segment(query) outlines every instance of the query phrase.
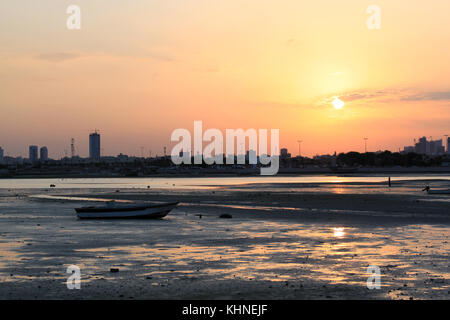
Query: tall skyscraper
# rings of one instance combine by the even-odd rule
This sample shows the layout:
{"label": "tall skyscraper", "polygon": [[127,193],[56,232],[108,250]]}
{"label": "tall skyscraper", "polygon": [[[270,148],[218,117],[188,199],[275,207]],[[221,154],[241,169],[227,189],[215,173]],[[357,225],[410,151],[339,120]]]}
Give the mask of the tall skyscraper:
{"label": "tall skyscraper", "polygon": [[420,138],[418,143],[415,144],[415,152],[419,154],[426,154],[427,152],[427,147],[428,141],[427,143],[426,137],[421,137],[423,138]]}
{"label": "tall skyscraper", "polygon": [[0,147],[0,163],[4,162],[3,161],[4,153],[4,149],[3,151],[2,147]]}
{"label": "tall skyscraper", "polygon": [[40,148],[40,160],[41,162],[49,160],[48,159],[48,150],[46,146],[44,146]]}
{"label": "tall skyscraper", "polygon": [[441,139],[437,140],[435,140],[430,142],[431,144],[430,150],[431,148],[431,154],[434,155],[444,154],[445,152],[445,148],[443,145],[443,140]]}
{"label": "tall skyscraper", "polygon": [[29,146],[29,160],[33,163],[37,162],[38,160],[38,147],[34,145],[30,145],[32,146]]}
{"label": "tall skyscraper", "polygon": [[447,153],[450,154],[450,137],[447,137]]}
{"label": "tall skyscraper", "polygon": [[91,159],[96,160],[100,160],[101,153],[100,144],[100,134],[99,134],[95,131],[95,132],[90,134],[89,139],[89,155]]}

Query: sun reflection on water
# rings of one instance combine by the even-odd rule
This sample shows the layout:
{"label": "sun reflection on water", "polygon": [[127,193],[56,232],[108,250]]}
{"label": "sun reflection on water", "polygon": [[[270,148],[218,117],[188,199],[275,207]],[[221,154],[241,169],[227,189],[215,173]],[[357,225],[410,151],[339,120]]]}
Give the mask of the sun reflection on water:
{"label": "sun reflection on water", "polygon": [[334,227],[333,230],[333,236],[337,238],[343,238],[345,236],[345,232],[343,227]]}

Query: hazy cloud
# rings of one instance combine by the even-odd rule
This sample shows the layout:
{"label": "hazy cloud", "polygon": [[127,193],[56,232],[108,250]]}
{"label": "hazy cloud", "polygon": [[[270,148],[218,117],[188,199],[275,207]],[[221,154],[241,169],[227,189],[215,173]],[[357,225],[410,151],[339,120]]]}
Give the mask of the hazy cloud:
{"label": "hazy cloud", "polygon": [[290,46],[291,45],[295,42],[295,39],[291,38],[286,41],[286,45]]}
{"label": "hazy cloud", "polygon": [[216,66],[205,66],[201,67],[195,67],[194,66],[193,71],[197,72],[206,73],[215,73],[220,71],[218,67]]}
{"label": "hazy cloud", "polygon": [[428,92],[407,96],[403,97],[402,100],[407,101],[422,101],[426,100],[439,101],[443,101],[447,100],[450,101],[450,91],[441,91],[439,92]]}
{"label": "hazy cloud", "polygon": [[[450,101],[450,91],[422,92],[417,92],[416,90],[408,89],[387,89],[385,90],[363,91],[348,92],[341,94],[336,94],[341,100],[345,102],[360,101],[368,101],[366,102],[375,101],[380,102],[403,101]],[[333,97],[326,97],[322,99],[319,105],[323,103],[328,103],[334,99],[334,95]]]}
{"label": "hazy cloud", "polygon": [[326,107],[331,104],[335,97],[339,97],[339,99],[347,103],[350,102],[367,103],[367,105],[372,105],[375,103],[389,103],[401,101],[407,102],[424,101],[443,101],[450,102],[450,90],[444,91],[424,92],[420,92],[414,89],[385,89],[383,90],[372,90],[374,91],[364,90],[341,93],[325,96],[316,101],[315,105],[318,107]]}
{"label": "hazy cloud", "polygon": [[84,57],[103,57],[107,56],[114,57],[139,57],[148,58],[160,61],[171,62],[176,60],[172,56],[166,53],[157,51],[150,51],[142,55],[133,55],[120,53],[110,54],[112,53],[94,52],[87,53],[69,52],[58,52],[44,53],[36,55],[35,58],[39,60],[44,60],[44,61],[57,63]]}
{"label": "hazy cloud", "polygon": [[147,54],[150,58],[161,61],[170,62],[175,61],[175,59],[170,55],[166,53],[158,52],[150,52]]}
{"label": "hazy cloud", "polygon": [[370,91],[354,92],[346,93],[342,95],[339,96],[342,101],[347,102],[359,100],[367,100],[380,98],[389,99],[393,98],[396,94],[400,93],[399,92],[384,90],[379,90],[375,91]]}
{"label": "hazy cloud", "polygon": [[40,60],[44,60],[50,62],[61,62],[69,60],[76,59],[81,57],[81,54],[77,53],[61,52],[56,52],[52,53],[46,53],[37,55],[36,58]]}

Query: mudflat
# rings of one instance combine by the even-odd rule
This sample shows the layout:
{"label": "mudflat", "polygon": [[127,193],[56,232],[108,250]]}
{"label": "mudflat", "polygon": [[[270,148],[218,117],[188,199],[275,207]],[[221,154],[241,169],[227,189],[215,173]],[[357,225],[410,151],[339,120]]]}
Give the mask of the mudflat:
{"label": "mudflat", "polygon": [[[75,189],[0,189],[0,299],[450,299],[450,197],[428,195],[420,192],[421,181],[406,181],[389,188],[377,183],[275,184],[247,184],[175,189],[110,189],[105,188]],[[160,202],[181,201],[180,205],[162,220],[77,220],[74,208],[107,199]],[[66,269],[72,265],[79,266],[81,274],[81,289],[68,289],[66,283],[69,276]],[[381,288],[371,290],[367,288],[368,266],[378,266],[381,273]],[[221,214],[231,215],[232,219],[220,219]]]}

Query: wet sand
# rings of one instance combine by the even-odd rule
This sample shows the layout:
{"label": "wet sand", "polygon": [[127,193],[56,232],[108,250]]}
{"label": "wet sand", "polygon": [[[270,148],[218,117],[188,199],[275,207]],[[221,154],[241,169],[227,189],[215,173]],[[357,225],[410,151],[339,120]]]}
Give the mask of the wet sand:
{"label": "wet sand", "polygon": [[[389,189],[378,183],[286,184],[269,184],[222,186],[200,189],[111,189],[0,189],[0,299],[450,299],[450,204],[448,196],[430,196],[417,191],[423,182],[407,181]],[[73,208],[96,202],[58,199],[59,196],[144,201],[181,201],[181,205],[162,220],[84,221],[76,218]],[[68,276],[66,270],[69,265],[78,265],[81,269],[81,290],[68,290],[65,283]],[[366,286],[368,265],[381,267],[381,289],[369,290]],[[232,214],[232,219],[218,218],[223,213]],[[120,268],[118,273],[110,273],[110,267]],[[52,199],[39,198],[35,195],[57,197]]]}

